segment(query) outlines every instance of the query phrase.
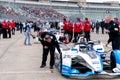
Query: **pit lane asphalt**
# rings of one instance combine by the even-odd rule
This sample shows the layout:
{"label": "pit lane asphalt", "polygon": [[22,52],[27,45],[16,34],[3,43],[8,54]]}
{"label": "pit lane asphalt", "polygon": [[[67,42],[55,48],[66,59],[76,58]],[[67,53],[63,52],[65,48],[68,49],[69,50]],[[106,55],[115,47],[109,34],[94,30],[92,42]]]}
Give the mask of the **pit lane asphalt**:
{"label": "pit lane asphalt", "polygon": [[[111,80],[117,79],[119,80],[119,78],[115,78],[103,75],[98,75],[86,77],[65,77],[61,76],[59,72],[58,72],[56,68],[55,67],[52,74],[49,68],[49,59],[47,61],[47,66],[45,68],[41,69],[40,67],[42,56],[42,48],[41,44],[35,44],[34,45],[32,37],[31,40],[32,46],[24,46],[23,44],[24,38],[24,34],[20,34],[19,32],[16,32],[16,35],[13,35],[11,39],[0,39],[0,80],[84,80],[82,79],[89,80]],[[108,36],[107,34],[101,35],[103,34],[99,34],[91,33],[91,39],[93,40],[98,39],[102,41],[105,44],[108,38]],[[108,50],[111,48],[109,47],[105,49]],[[49,58],[49,56],[47,57]]]}

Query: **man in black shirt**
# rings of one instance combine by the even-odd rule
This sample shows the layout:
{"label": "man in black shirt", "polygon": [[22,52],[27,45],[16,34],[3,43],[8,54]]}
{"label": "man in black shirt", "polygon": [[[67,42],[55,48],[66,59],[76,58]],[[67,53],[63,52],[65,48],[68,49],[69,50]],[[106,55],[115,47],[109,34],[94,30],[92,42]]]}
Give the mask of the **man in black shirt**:
{"label": "man in black shirt", "polygon": [[[112,42],[112,49],[115,50],[120,50],[120,34],[119,27],[117,23],[111,20],[111,16],[110,18],[109,16],[105,18],[106,23],[105,26],[105,30],[106,28],[105,32],[109,34],[109,38],[107,43],[106,46],[111,42]],[[114,52],[111,52],[110,57],[110,65],[113,72],[114,72],[113,70],[117,65],[116,64],[115,55],[114,57]]]}
{"label": "man in black shirt", "polygon": [[102,32],[103,35],[104,33],[104,26],[105,22],[102,18],[102,22],[101,20],[100,24]]}
{"label": "man in black shirt", "polygon": [[111,16],[110,18],[109,16],[105,18],[106,23],[105,24],[105,30],[106,28],[105,32],[109,34],[109,38],[107,43],[106,46],[111,42],[112,42],[112,49],[115,50],[117,49],[118,51],[120,48],[120,37],[119,33],[120,35],[119,28],[118,24],[111,20]]}
{"label": "man in black shirt", "polygon": [[42,45],[43,45],[43,52],[42,59],[42,63],[40,67],[41,68],[45,67],[46,66],[47,56],[50,50],[50,69],[53,69],[54,61],[55,63],[54,58],[55,49],[56,47],[58,51],[61,55],[61,53],[58,42],[55,36],[55,35],[52,34],[48,32],[43,32],[40,38],[38,39],[40,40]]}

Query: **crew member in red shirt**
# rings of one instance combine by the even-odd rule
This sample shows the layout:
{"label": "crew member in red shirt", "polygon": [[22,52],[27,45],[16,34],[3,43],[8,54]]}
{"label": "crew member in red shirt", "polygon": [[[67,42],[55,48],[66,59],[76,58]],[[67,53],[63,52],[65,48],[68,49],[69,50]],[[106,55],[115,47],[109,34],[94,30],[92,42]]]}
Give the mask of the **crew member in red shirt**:
{"label": "crew member in red shirt", "polygon": [[81,22],[80,18],[77,18],[77,21],[75,22],[73,28],[74,28],[73,32],[74,30],[74,41],[72,42],[77,42],[77,41],[79,37],[79,35],[81,35],[83,31],[83,27],[84,25],[82,21]]}
{"label": "crew member in red shirt", "polygon": [[72,20],[69,20],[69,35],[70,37],[69,41],[71,41],[73,36],[73,24]]}
{"label": "crew member in red shirt", "polygon": [[5,19],[2,23],[2,26],[3,38],[7,38],[7,23]]}
{"label": "crew member in red shirt", "polygon": [[15,22],[16,21],[12,20],[11,25],[12,30],[12,34],[15,35],[15,28],[16,24],[15,26]]}
{"label": "crew member in red shirt", "polygon": [[66,18],[63,19],[63,23],[64,25],[63,26],[64,34],[68,34],[69,32],[69,21],[66,20]]}
{"label": "crew member in red shirt", "polygon": [[7,32],[9,36],[10,39],[11,37],[11,24],[9,20],[7,23]]}
{"label": "crew member in red shirt", "polygon": [[87,19],[89,18],[85,18],[85,20],[84,24],[85,24],[84,28],[85,38],[88,40],[86,41],[90,41],[90,36],[91,24],[89,20]]}

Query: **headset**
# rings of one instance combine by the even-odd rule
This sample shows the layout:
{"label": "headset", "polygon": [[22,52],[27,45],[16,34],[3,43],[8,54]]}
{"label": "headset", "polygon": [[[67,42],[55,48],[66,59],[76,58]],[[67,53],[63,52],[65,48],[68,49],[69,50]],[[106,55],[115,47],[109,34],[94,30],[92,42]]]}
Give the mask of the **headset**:
{"label": "headset", "polygon": [[53,36],[50,36],[51,39],[53,39]]}

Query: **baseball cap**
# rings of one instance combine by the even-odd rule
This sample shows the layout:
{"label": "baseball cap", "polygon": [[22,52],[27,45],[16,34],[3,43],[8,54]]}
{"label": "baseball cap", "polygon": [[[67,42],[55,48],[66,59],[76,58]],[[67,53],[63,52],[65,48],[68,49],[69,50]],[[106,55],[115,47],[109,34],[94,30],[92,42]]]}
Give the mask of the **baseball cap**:
{"label": "baseball cap", "polygon": [[49,39],[50,37],[50,35],[45,35],[45,39]]}

